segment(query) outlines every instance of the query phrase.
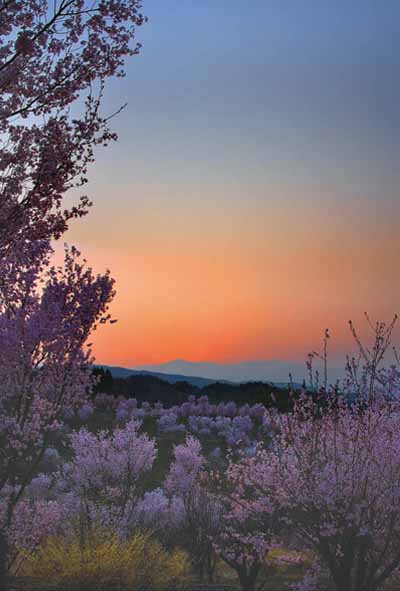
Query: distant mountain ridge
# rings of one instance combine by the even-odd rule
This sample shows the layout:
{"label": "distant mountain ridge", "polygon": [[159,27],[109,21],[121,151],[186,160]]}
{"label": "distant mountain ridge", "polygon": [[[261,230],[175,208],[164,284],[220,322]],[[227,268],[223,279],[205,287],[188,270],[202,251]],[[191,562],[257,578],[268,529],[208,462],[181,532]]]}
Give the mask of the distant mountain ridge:
{"label": "distant mountain ridge", "polygon": [[144,375],[156,377],[172,384],[179,382],[187,382],[192,385],[201,388],[214,383],[217,381],[224,383],[234,383],[227,380],[218,380],[195,376],[189,376],[177,374],[171,374],[162,372],[132,369],[118,366],[111,366],[102,364],[98,364],[98,366],[109,370],[114,378],[127,378],[134,375]]}
{"label": "distant mountain ridge", "polygon": [[[306,377],[306,369],[304,364],[276,360],[268,361],[253,361],[234,364],[223,364],[204,362],[193,362],[180,359],[157,365],[147,365],[130,368],[116,366],[102,365],[105,369],[109,369],[113,376],[117,378],[126,378],[132,375],[148,375],[157,377],[172,384],[184,381],[201,388],[216,382],[231,384],[236,384],[254,382],[270,383],[280,387],[286,387],[289,381],[289,374],[292,375],[293,383],[298,388]],[[333,383],[338,379],[343,379],[343,371],[335,368],[329,370],[329,382]]]}
{"label": "distant mountain ridge", "polygon": [[[248,361],[230,364],[224,364],[209,362],[193,362],[182,359],[178,359],[160,364],[137,366],[131,369],[135,371],[144,371],[150,373],[163,374],[165,380],[167,375],[178,375],[182,378],[186,379],[190,378],[203,379],[214,381],[224,381],[236,383],[242,383],[256,381],[285,385],[290,381],[289,374],[295,383],[300,383],[308,377],[305,363],[291,362],[279,360]],[[334,383],[339,379],[343,379],[343,369],[331,368],[328,373],[329,382]]]}

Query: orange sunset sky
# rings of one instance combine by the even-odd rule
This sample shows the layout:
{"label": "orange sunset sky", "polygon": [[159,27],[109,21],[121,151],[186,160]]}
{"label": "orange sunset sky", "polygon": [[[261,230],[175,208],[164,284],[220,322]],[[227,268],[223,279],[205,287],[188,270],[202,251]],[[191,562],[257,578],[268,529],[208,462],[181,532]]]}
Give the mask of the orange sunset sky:
{"label": "orange sunset sky", "polygon": [[399,309],[400,282],[398,269],[400,204],[398,192],[400,176],[399,78],[400,54],[395,24],[400,15],[399,3],[388,1],[384,12],[377,2],[292,2],[283,9],[281,2],[253,1],[251,14],[243,14],[242,2],[231,2],[229,15],[220,3],[149,0],[145,8],[151,20],[139,34],[143,52],[129,63],[126,78],[111,85],[106,96],[106,112],[127,101],[129,106],[112,121],[120,140],[97,154],[87,191],[96,203],[87,218],[72,225],[66,240],[79,246],[95,270],[110,268],[116,280],[117,295],[110,311],[119,323],[100,329],[93,339],[95,355],[99,363],[132,366],[176,359],[226,362],[267,359],[303,360],[310,350],[319,346],[326,326],[332,331],[331,352],[336,360],[352,347],[347,322],[351,317],[366,335],[362,313],[367,310],[374,319],[390,320]]}

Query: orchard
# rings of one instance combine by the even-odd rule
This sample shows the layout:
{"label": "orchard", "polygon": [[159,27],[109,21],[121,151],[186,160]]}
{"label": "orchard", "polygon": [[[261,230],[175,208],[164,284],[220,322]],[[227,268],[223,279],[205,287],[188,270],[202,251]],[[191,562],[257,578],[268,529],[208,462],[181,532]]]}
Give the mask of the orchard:
{"label": "orchard", "polygon": [[108,308],[115,294],[111,273],[95,274],[75,246],[66,246],[62,265],[53,265],[54,246],[72,222],[87,214],[92,203],[86,194],[73,203],[68,192],[82,191],[97,148],[117,138],[110,127],[110,114],[102,114],[102,95],[111,78],[124,76],[125,59],[139,54],[136,32],[145,22],[140,0],[2,0],[0,7],[0,588],[69,589],[171,590],[227,581],[245,591],[287,588],[288,584],[299,591],[375,591],[396,587],[400,566],[400,378],[398,354],[393,364],[384,366],[395,322],[373,324],[374,342],[368,350],[350,324],[359,355],[347,358],[346,379],[340,384],[328,384],[326,332],[322,357],[324,372],[322,379],[313,372],[314,353],[309,357],[310,388],[292,392],[293,403],[286,413],[260,404],[211,403],[206,397],[189,396],[182,404],[169,407],[93,392],[95,381],[89,339],[94,330],[112,321]]}

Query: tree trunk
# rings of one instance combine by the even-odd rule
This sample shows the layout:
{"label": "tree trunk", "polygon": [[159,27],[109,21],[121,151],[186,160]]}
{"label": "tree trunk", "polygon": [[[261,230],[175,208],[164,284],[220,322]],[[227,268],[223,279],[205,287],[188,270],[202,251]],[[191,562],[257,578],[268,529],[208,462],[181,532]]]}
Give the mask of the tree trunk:
{"label": "tree trunk", "polygon": [[7,587],[7,568],[8,546],[7,539],[6,535],[3,530],[0,529],[0,591],[6,591]]}
{"label": "tree trunk", "polygon": [[241,573],[240,575],[239,573],[239,578],[241,589],[241,591],[255,591],[255,587],[256,577],[252,576],[247,573]]}
{"label": "tree trunk", "polygon": [[216,565],[216,561],[215,561],[213,556],[208,555],[207,560],[207,571],[208,581],[211,585],[214,581],[214,574]]}

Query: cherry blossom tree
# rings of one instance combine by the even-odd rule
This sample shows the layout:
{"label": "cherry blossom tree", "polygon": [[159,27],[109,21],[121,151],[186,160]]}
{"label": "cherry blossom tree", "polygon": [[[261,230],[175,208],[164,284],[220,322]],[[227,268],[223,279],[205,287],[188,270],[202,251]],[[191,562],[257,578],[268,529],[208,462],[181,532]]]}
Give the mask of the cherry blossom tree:
{"label": "cherry blossom tree", "polygon": [[[43,498],[39,498],[29,495],[25,495],[18,504],[18,508],[8,532],[8,543],[9,547],[8,556],[7,570],[15,575],[19,572],[21,567],[29,554],[39,548],[40,544],[44,542],[51,536],[60,532],[65,533],[65,527],[68,517],[68,509],[59,499]],[[42,490],[44,493],[48,491]]]}
{"label": "cherry blossom tree", "polygon": [[[23,531],[22,522],[29,514],[26,496],[27,488],[37,473],[54,438],[58,436],[65,416],[84,403],[92,384],[90,348],[83,349],[90,333],[99,324],[108,321],[107,307],[113,296],[113,282],[108,274],[96,275],[86,266],[75,249],[66,249],[64,266],[58,268],[51,266],[45,269],[48,247],[36,242],[34,256],[28,266],[10,264],[6,256],[0,263],[3,293],[6,297],[0,316],[0,524],[4,531],[9,531],[13,540],[15,530]],[[51,505],[50,517],[55,505]],[[42,515],[46,507],[41,507]],[[36,509],[31,509],[36,516]]]}
{"label": "cherry blossom tree", "polygon": [[275,416],[275,424],[279,430],[272,450],[259,449],[253,458],[248,459],[246,468],[242,467],[242,477],[247,484],[274,501],[284,514],[283,526],[287,527],[301,544],[312,550],[329,573],[337,591],[376,591],[400,567],[400,428],[400,409],[397,402],[376,401],[367,407],[343,402],[325,410],[323,416],[318,416],[314,403],[304,399],[296,404],[293,413]]}
{"label": "cherry blossom tree", "polygon": [[141,12],[140,0],[32,0],[1,0],[0,8],[0,247],[7,250],[15,248],[16,243],[24,238],[30,241],[60,236],[66,230],[69,219],[85,215],[91,202],[85,195],[75,204],[65,209],[61,204],[68,189],[81,186],[87,182],[87,167],[94,157],[94,147],[116,138],[108,126],[108,117],[101,114],[100,109],[104,83],[108,77],[124,75],[123,65],[126,57],[138,53],[141,45],[134,42],[136,28],[142,25],[145,19]]}
{"label": "cherry blossom tree", "polygon": [[[111,76],[124,76],[123,64],[127,57],[138,53],[140,45],[135,42],[135,31],[144,21],[139,0],[0,0],[0,377],[0,544],[3,558],[7,554],[4,528],[10,529],[15,512],[65,414],[78,404],[82,404],[91,385],[89,370],[92,359],[87,343],[91,331],[109,319],[107,308],[114,292],[110,274],[96,275],[80,259],[76,249],[67,250],[63,267],[50,267],[52,252],[51,240],[59,238],[66,231],[70,220],[85,215],[91,203],[86,195],[68,207],[64,207],[64,198],[69,189],[80,189],[87,181],[88,166],[94,159],[94,148],[116,138],[109,127],[109,116],[100,112],[105,81]],[[0,572],[5,570],[0,561]]]}
{"label": "cherry blossom tree", "polygon": [[207,479],[206,462],[201,450],[201,443],[192,436],[188,436],[185,443],[175,446],[173,459],[165,483],[165,489],[169,494],[181,499],[183,512],[181,519],[180,537],[189,553],[194,570],[203,580],[205,575],[212,581],[216,563],[216,555],[213,544],[213,540],[218,530],[220,518],[220,506],[208,493],[206,483]]}
{"label": "cherry blossom tree", "polygon": [[[141,513],[145,504],[149,515],[149,501],[152,501],[151,512],[166,513],[165,520],[171,522],[172,508],[156,506],[159,495],[148,493],[143,499],[145,473],[151,470],[156,454],[155,442],[140,431],[140,422],[132,420],[122,427],[110,432],[102,431],[90,434],[85,428],[72,432],[68,437],[70,461],[62,463],[60,456],[49,473],[40,473],[31,480],[18,502],[8,529],[8,567],[15,575],[26,558],[40,546],[49,536],[60,534],[67,539],[77,539],[83,552],[90,547],[97,533],[104,529],[125,540],[143,522]],[[16,487],[8,487],[12,493]]]}
{"label": "cherry blossom tree", "polygon": [[84,429],[71,434],[71,450],[74,458],[63,467],[59,478],[62,494],[68,498],[71,506],[71,518],[76,524],[82,543],[88,543],[94,527],[106,527],[125,538],[132,528],[138,504],[141,500],[144,492],[143,477],[152,467],[156,456],[155,442],[146,435],[139,432],[140,423],[131,419],[124,427],[116,429],[110,433],[103,431],[93,434]]}
{"label": "cherry blossom tree", "polygon": [[[367,325],[372,334],[371,344],[368,346],[364,344],[353,322],[349,321],[350,332],[356,345],[356,354],[346,356],[345,375],[344,379],[334,384],[329,383],[328,356],[329,331],[325,330],[322,352],[314,351],[309,354],[306,365],[309,376],[309,389],[319,400],[323,405],[326,401],[328,392],[331,399],[340,394],[352,400],[368,403],[377,397],[392,398],[400,395],[400,357],[396,347],[392,345],[393,333],[399,318],[396,314],[390,322],[380,321],[373,322],[367,313],[364,313]],[[322,364],[322,377],[319,370],[314,370],[314,362],[315,358]],[[392,361],[388,363],[388,352],[392,349],[394,355]]]}
{"label": "cherry blossom tree", "polygon": [[273,547],[276,534],[277,515],[276,506],[264,493],[260,493],[259,489],[249,484],[245,476],[248,463],[248,454],[239,451],[239,457],[231,452],[227,467],[223,465],[217,470],[211,471],[208,485],[209,493],[216,501],[220,509],[220,516],[219,525],[212,541],[217,555],[236,572],[242,591],[252,591],[256,589],[257,579],[265,563],[269,550]]}
{"label": "cherry blossom tree", "polygon": [[233,455],[230,464],[226,461],[221,463],[206,459],[202,452],[200,442],[189,435],[184,443],[175,447],[173,460],[165,483],[166,490],[182,499],[184,512],[181,534],[191,555],[194,568],[202,578],[205,573],[212,580],[216,564],[216,557],[222,558],[236,573],[243,591],[254,591],[258,575],[265,561],[268,551],[272,544],[272,527],[275,520],[274,506],[261,493],[252,486],[248,486],[242,476],[242,466],[247,467],[246,455],[241,461],[241,453]]}
{"label": "cherry blossom tree", "polygon": [[230,468],[240,486],[247,490],[247,498],[258,498],[260,513],[264,514],[269,504],[277,510],[282,534],[286,531],[291,539],[312,551],[316,558],[314,567],[298,588],[304,591],[321,589],[317,572],[327,572],[337,591],[377,591],[400,568],[400,417],[398,356],[395,349],[395,362],[386,367],[385,363],[397,317],[390,323],[379,322],[374,325],[366,316],[373,334],[372,347],[364,346],[351,322],[350,327],[359,349],[358,357],[347,358],[347,376],[341,388],[336,385],[328,387],[327,370],[327,345],[329,333],[325,334],[323,354],[314,353],[309,359],[311,372],[312,357],[318,354],[324,363],[323,400],[305,392],[293,401],[293,409],[285,414],[272,409],[266,410],[266,419],[275,435],[269,446],[257,444],[254,454],[238,463],[232,462]]}

